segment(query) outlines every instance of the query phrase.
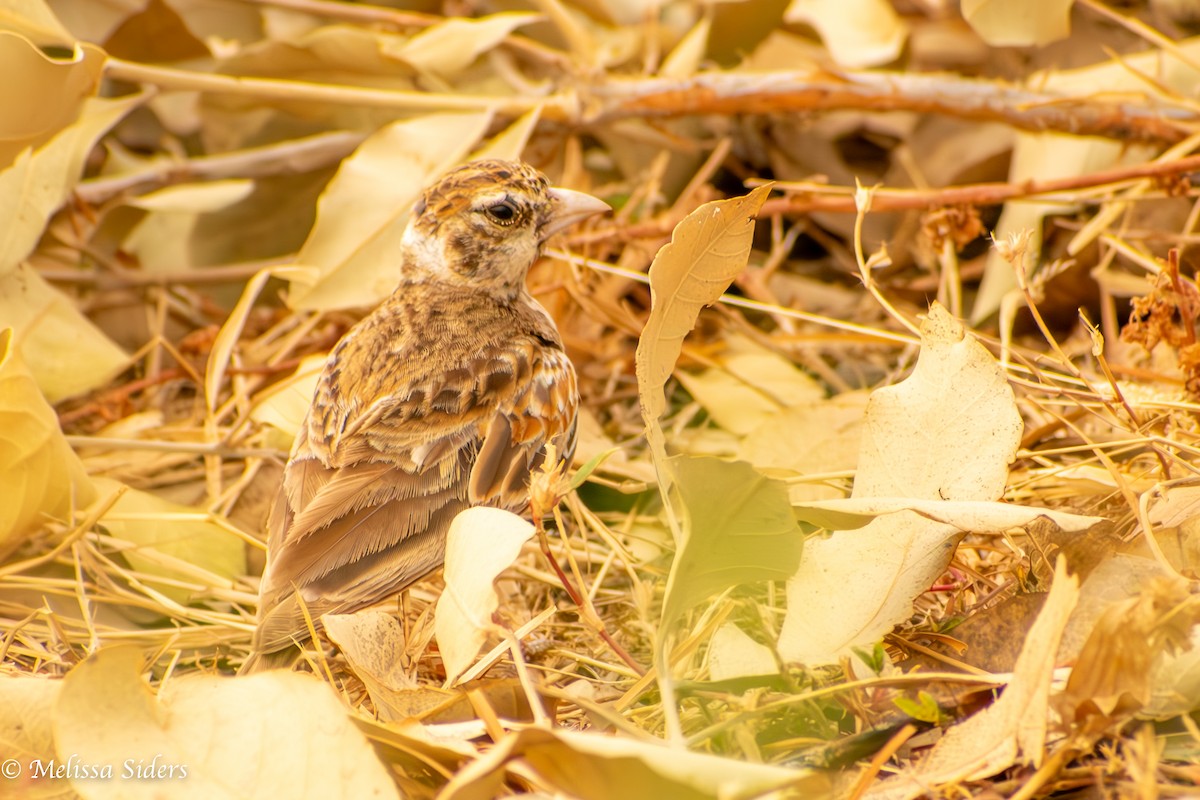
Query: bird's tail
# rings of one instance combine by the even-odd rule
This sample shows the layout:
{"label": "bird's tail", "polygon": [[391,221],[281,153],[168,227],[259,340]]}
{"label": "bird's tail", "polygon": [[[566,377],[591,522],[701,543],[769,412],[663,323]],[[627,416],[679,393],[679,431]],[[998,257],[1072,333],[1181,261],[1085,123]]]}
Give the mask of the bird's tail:
{"label": "bird's tail", "polygon": [[237,675],[242,676],[273,669],[288,669],[298,661],[302,652],[299,646],[291,645],[281,649],[272,651],[253,650],[239,669]]}

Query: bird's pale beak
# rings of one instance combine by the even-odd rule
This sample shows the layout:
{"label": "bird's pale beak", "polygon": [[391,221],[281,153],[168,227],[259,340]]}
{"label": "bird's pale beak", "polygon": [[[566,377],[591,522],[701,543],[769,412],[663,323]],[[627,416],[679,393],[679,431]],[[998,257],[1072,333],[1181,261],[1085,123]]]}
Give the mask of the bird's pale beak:
{"label": "bird's pale beak", "polygon": [[542,236],[544,240],[576,223],[594,215],[610,211],[610,205],[591,195],[577,191],[560,188],[551,188],[548,193],[554,198],[554,207],[548,223],[543,229]]}

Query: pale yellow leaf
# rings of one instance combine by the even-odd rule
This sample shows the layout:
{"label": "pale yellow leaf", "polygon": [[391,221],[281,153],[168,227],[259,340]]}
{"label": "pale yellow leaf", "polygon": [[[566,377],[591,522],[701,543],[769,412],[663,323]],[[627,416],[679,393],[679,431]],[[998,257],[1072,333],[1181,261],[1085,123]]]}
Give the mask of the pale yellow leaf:
{"label": "pale yellow leaf", "polygon": [[117,28],[132,16],[142,12],[151,0],[49,0],[49,4],[60,19],[64,21],[73,36],[81,40],[95,42],[105,42],[113,32]]}
{"label": "pale yellow leaf", "polygon": [[185,184],[168,187],[126,200],[129,205],[149,211],[202,213],[223,209],[245,199],[254,189],[254,181],[246,179],[231,179],[204,183]]}
{"label": "pale yellow leaf", "polygon": [[818,382],[787,359],[742,336],[733,335],[728,338],[726,352],[717,358],[718,365],[700,372],[679,372],[677,377],[690,394],[701,404],[718,425],[734,434],[745,435],[785,409],[814,401],[824,396],[825,391]]}
{"label": "pale yellow leaf", "polygon": [[414,692],[423,697],[426,691],[405,670],[405,643],[404,630],[394,615],[383,611],[367,609],[353,614],[324,614],[321,618],[324,629],[332,641],[337,645],[355,673],[366,687],[376,714],[382,721],[400,721],[412,714]]}
{"label": "pale yellow leaf", "polygon": [[[852,498],[899,497],[933,501],[995,501],[1003,494],[1009,467],[1019,444],[1023,424],[1005,374],[990,353],[969,335],[945,309],[935,303],[922,327],[922,350],[912,375],[898,384],[874,391],[868,406]],[[831,663],[858,646],[869,646],[911,614],[913,600],[930,586],[946,568],[963,533],[954,526],[903,511],[876,519],[863,528],[809,540],[798,573],[788,583],[788,610],[780,633],[779,650],[786,660],[816,664]],[[860,587],[854,592],[845,591],[846,586]]]}
{"label": "pale yellow leaf", "polygon": [[650,268],[651,312],[639,340],[636,355],[636,367],[641,407],[652,451],[659,463],[666,452],[659,419],[666,408],[664,387],[681,352],[683,341],[703,307],[714,303],[746,265],[752,241],[756,213],[769,194],[770,186],[765,184],[742,197],[706,203],[691,213],[673,229],[672,241],[658,251]]}
{"label": "pale yellow leaf", "polygon": [[[203,510],[178,504],[149,493],[128,488],[110,478],[98,477],[94,481],[98,496],[106,499],[121,490],[126,490],[100,520],[109,534],[132,545],[119,551],[134,569],[148,576],[157,576],[202,587],[231,585],[235,578],[245,573],[245,548],[242,540],[225,528],[210,520]],[[180,603],[189,602],[191,593],[186,589],[148,581],[155,590]]]}
{"label": "pale yellow leaf", "polygon": [[422,31],[400,46],[388,48],[387,52],[405,61],[419,70],[431,73],[445,80],[452,79],[484,53],[494,48],[515,29],[540,19],[539,14],[520,12],[504,12],[474,19],[450,18]]}
{"label": "pale yellow leaf", "polygon": [[533,536],[535,529],[529,522],[511,512],[489,507],[474,507],[459,513],[453,521],[447,534],[444,574],[445,588],[438,601],[435,613],[435,632],[446,673],[446,684],[450,685],[471,665],[492,626],[491,615],[500,605],[493,583],[498,576],[515,562],[525,542]]}
{"label": "pale yellow leaf", "polygon": [[11,165],[15,157],[25,148],[37,148],[72,123],[86,98],[95,93],[104,63],[104,52],[92,45],[78,46],[70,59],[48,57],[31,41],[20,35],[0,29],[0,75],[20,76],[20,80],[0,81],[0,107],[6,110],[0,117],[0,168]]}
{"label": "pale yellow leaf", "polygon": [[1041,47],[1070,36],[1070,11],[1075,0],[962,0],[961,9],[963,17],[971,27],[985,42],[994,47]]}
{"label": "pale yellow leaf", "polygon": [[[819,770],[754,763],[660,744],[656,740],[559,729],[554,731],[530,728],[495,749],[498,760],[516,753],[547,785],[581,800],[666,800],[700,800],[704,798],[722,798],[726,800],[751,800],[780,790],[811,800],[834,797],[829,775]],[[442,800],[457,800],[468,795],[442,795]]]}
{"label": "pale yellow leaf", "polygon": [[114,100],[91,98],[84,102],[76,119],[35,150],[23,150],[12,163],[0,171],[0,276],[8,273],[30,253],[40,238],[48,219],[63,203],[78,180],[86,158],[99,137],[143,99],[140,94]]}
{"label": "pale yellow leaf", "polygon": [[256,396],[250,415],[255,421],[273,426],[287,435],[289,442],[296,436],[312,402],[318,380],[328,358],[327,354],[321,353],[305,357],[292,375],[278,382]]}
{"label": "pale yellow leaf", "polygon": [[701,66],[706,53],[712,18],[706,15],[697,22],[679,42],[663,61],[658,71],[659,77],[683,79],[692,76]]}
{"label": "pale yellow leaf", "polygon": [[342,165],[318,202],[317,220],[297,259],[298,264],[315,269],[316,278],[310,283],[293,280],[288,301],[293,308],[322,310],[372,305],[388,295],[399,281],[401,266],[397,258],[404,226],[413,205],[427,185],[463,159],[486,131],[491,115],[487,113],[459,114],[429,114],[389,125],[369,137]]}
{"label": "pale yellow leaf", "polygon": [[[737,457],[750,462],[760,469],[789,471],[798,475],[851,473],[857,464],[862,424],[869,395],[865,392],[848,392],[831,398],[805,402],[769,417],[746,435],[740,444]],[[789,496],[793,503],[842,497],[846,493],[835,484],[789,481]]]}
{"label": "pale yellow leaf", "polygon": [[81,508],[93,501],[94,491],[81,463],[64,438],[54,411],[47,402],[13,346],[12,329],[0,329],[0,553],[6,552],[20,542],[19,538],[49,518],[66,519],[73,504]]}
{"label": "pale yellow leaf", "polygon": [[18,673],[0,675],[0,743],[4,750],[0,757],[4,764],[0,776],[0,793],[26,800],[65,800],[74,796],[68,781],[38,778],[36,774],[40,764],[47,764],[56,759],[51,713],[63,682],[45,677]]}
{"label": "pale yellow leaf", "polygon": [[[3,0],[0,4],[0,30],[7,30],[17,32],[27,36],[39,45],[47,45],[70,46],[76,39],[66,28],[44,0]],[[83,2],[96,2],[96,0],[79,0]]]}
{"label": "pale yellow leaf", "polygon": [[793,510],[799,519],[824,528],[852,529],[863,526],[883,515],[912,511],[932,521],[948,524],[964,532],[1001,533],[1007,530],[1028,525],[1040,518],[1048,519],[1064,531],[1083,531],[1101,522],[1106,518],[1073,514],[1049,509],[989,501],[960,501],[932,500],[901,497],[856,497],[847,499],[817,500],[793,504]]}
{"label": "pale yellow leaf", "polygon": [[844,67],[865,67],[882,65],[895,60],[900,53],[908,34],[908,26],[897,13],[889,0],[792,0],[784,19],[789,22],[804,22],[815,28],[835,61]]}
{"label": "pale yellow leaf", "polygon": [[47,399],[55,402],[103,385],[129,364],[128,356],[97,327],[79,312],[74,302],[44,280],[36,270],[22,264],[0,277],[0,320],[13,327],[15,346]]}
{"label": "pale yellow leaf", "polygon": [[181,270],[205,265],[196,261],[194,241],[197,227],[205,214],[228,208],[246,198],[254,190],[254,182],[249,180],[231,180],[171,187],[129,200],[130,205],[150,211],[131,231],[123,242],[122,249],[136,256],[141,269],[148,271],[159,270]]}
{"label": "pale yellow leaf", "polygon": [[734,623],[726,622],[719,627],[710,640],[708,654],[708,662],[710,677],[714,682],[749,676],[774,674],[779,671],[779,667],[771,650],[751,638]]}
{"label": "pale yellow leaf", "polygon": [[534,131],[541,116],[541,107],[539,106],[524,114],[470,155],[466,160],[470,161],[488,159],[516,160],[521,158],[530,137]]}
{"label": "pale yellow leaf", "polygon": [[[356,729],[337,695],[318,678],[284,671],[271,671],[242,678],[197,674],[172,678],[156,698],[141,677],[142,655],[132,648],[111,648],[97,652],[67,674],[54,710],[54,729],[59,760],[74,757],[77,763],[111,770],[111,780],[77,779],[71,785],[86,800],[136,800],[167,797],[177,800],[248,800],[285,797],[302,800],[400,797],[393,782],[364,736]],[[154,779],[145,779],[145,770],[154,770]]]}
{"label": "pale yellow leaf", "polygon": [[206,366],[205,379],[205,398],[210,415],[216,410],[224,378],[243,328],[258,296],[262,289],[275,272],[271,269],[263,269],[256,273],[247,283],[237,303],[218,332],[213,342]]}

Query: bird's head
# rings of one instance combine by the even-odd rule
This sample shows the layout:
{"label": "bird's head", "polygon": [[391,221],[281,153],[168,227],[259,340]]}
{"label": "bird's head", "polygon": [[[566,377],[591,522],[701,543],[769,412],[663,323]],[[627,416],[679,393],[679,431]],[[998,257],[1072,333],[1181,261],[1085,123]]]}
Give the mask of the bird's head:
{"label": "bird's head", "polygon": [[527,273],[540,254],[543,245],[550,236],[587,217],[609,210],[609,205],[585,193],[552,187],[540,172],[521,161],[483,160],[472,162],[448,173],[425,192],[414,208],[402,241],[406,266],[417,274],[450,283],[468,284],[510,297],[522,291]]}

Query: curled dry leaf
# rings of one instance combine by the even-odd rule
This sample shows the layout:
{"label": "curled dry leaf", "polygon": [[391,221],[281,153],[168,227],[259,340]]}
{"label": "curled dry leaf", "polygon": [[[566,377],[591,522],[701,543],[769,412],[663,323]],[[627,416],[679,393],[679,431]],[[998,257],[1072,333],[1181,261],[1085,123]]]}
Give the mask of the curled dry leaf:
{"label": "curled dry leaf", "polygon": [[650,267],[651,311],[639,340],[635,358],[640,402],[649,440],[661,481],[664,477],[665,445],[659,419],[667,407],[663,389],[681,353],[683,340],[691,330],[702,308],[715,302],[746,265],[752,241],[756,213],[765,201],[771,189],[768,183],[742,197],[706,203],[689,214],[673,229],[671,242],[659,249]]}
{"label": "curled dry leaf", "polygon": [[[5,81],[0,88],[0,107],[10,110],[0,118],[0,168],[10,166],[18,153],[28,147],[37,148],[74,121],[85,98],[95,95],[106,55],[95,45],[79,45],[69,59],[52,58],[25,36],[6,30],[0,30],[0,74],[13,76],[20,75],[20,80]],[[32,113],[11,113],[12,109],[29,109]]]}
{"label": "curled dry leaf", "polygon": [[[970,337],[945,309],[935,303],[922,327],[922,351],[912,375],[898,384],[875,391],[868,404],[853,498],[905,497],[928,501],[994,501],[1004,493],[1008,470],[1019,444],[1023,424],[1004,372],[984,347]],[[781,630],[779,649],[785,659],[812,664],[832,663],[855,647],[869,646],[911,614],[913,600],[934,582],[948,565],[962,532],[954,526],[903,511],[876,519],[863,528],[809,541],[799,569],[788,583],[788,611]]]}
{"label": "curled dry leaf", "polygon": [[528,521],[508,511],[487,507],[476,507],[465,510],[455,517],[447,534],[444,574],[445,588],[438,601],[435,613],[435,631],[449,686],[468,668],[484,642],[492,625],[491,617],[500,604],[493,583],[501,573],[515,562],[524,544],[534,535],[535,529]]}
{"label": "curled dry leaf", "polygon": [[[1174,665],[1164,664],[1177,654],[1192,647],[1193,630],[1200,621],[1200,599],[1193,595],[1189,582],[1179,577],[1165,574],[1143,580],[1136,596],[1112,603],[1099,615],[1077,658],[1061,700],[1061,708],[1066,718],[1079,720],[1095,714],[1120,717],[1140,711],[1156,699],[1161,703],[1174,694],[1177,705],[1194,705],[1200,697],[1185,698],[1180,692],[1185,682],[1163,682],[1164,678],[1184,678],[1184,672],[1173,673]],[[1195,676],[1187,682],[1195,687]]]}

